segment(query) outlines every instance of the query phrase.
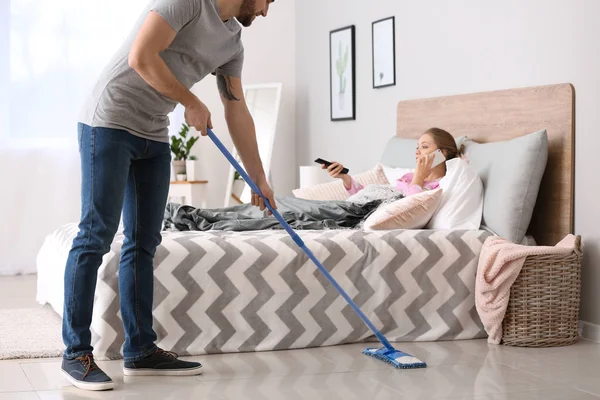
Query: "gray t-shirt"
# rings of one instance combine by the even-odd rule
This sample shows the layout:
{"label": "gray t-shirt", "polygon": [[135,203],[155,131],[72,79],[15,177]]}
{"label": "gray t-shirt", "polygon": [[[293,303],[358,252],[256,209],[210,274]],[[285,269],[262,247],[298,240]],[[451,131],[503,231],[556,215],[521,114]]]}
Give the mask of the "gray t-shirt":
{"label": "gray t-shirt", "polygon": [[217,6],[217,0],[152,0],[145,9],[130,35],[104,70],[85,106],[80,117],[80,121],[90,126],[123,129],[137,136],[160,142],[168,142],[169,115],[178,104],[161,94],[142,79],[138,73],[128,66],[128,56],[133,42],[141,25],[151,10],[156,11],[178,33],[171,45],[160,55],[175,76],[185,87],[190,88],[210,73],[217,72],[236,77],[241,77],[244,53],[241,37],[241,25],[233,18],[225,22],[220,19]]}

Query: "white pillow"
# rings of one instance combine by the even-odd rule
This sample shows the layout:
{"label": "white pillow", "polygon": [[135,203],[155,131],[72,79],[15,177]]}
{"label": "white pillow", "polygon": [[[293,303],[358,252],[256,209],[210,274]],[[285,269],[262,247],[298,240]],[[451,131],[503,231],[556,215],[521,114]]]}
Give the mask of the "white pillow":
{"label": "white pillow", "polygon": [[410,168],[393,167],[382,165],[383,171],[387,179],[391,185],[395,185],[396,181],[408,173],[414,172],[414,169]]}
{"label": "white pillow", "polygon": [[483,205],[483,184],[476,169],[468,164],[465,160],[459,158],[455,158],[446,162],[447,171],[445,176],[440,181],[440,186],[443,190],[442,200],[439,207],[432,217],[427,226],[430,229],[454,230],[459,229],[476,230],[480,228],[482,219]]}

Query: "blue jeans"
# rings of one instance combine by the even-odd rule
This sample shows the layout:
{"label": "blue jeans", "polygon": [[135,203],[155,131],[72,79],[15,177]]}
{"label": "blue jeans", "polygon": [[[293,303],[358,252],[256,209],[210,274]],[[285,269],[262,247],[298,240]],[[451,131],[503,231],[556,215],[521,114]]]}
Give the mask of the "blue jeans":
{"label": "blue jeans", "polygon": [[152,327],[153,285],[153,261],[156,250],[161,241],[161,230],[169,189],[171,156],[169,144],[147,140],[133,135],[123,130],[92,127],[79,123],[78,135],[82,177],[81,195],[82,207],[78,234],[74,240],[67,261],[64,279],[64,309],[62,335],[66,348],[63,357],[70,359],[92,353],[90,326],[98,271],[103,257],[109,250],[123,213],[125,239],[122,248],[118,275],[119,281],[120,307],[126,339],[123,350],[124,361],[136,361],[154,352],[157,336]]}

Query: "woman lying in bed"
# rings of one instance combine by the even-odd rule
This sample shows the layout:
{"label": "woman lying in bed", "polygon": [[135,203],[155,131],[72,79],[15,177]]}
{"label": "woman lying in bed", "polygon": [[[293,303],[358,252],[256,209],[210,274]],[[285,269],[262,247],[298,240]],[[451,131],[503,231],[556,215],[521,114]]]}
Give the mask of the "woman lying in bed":
{"label": "woman lying in bed", "polygon": [[[453,137],[443,129],[433,128],[423,134],[419,140],[416,152],[416,169],[414,173],[406,174],[395,183],[395,190],[388,186],[386,195],[368,193],[359,199],[360,193],[368,192],[349,175],[339,174],[343,167],[340,163],[331,164],[329,174],[342,180],[351,197],[346,201],[330,201],[309,200],[292,197],[277,198],[278,210],[294,229],[308,229],[312,230],[356,228],[384,201],[397,199],[423,191],[438,188],[440,179],[446,175],[445,162],[433,168],[431,154],[440,148],[447,161],[457,157],[459,153]],[[169,203],[165,214],[164,229],[207,231],[212,230],[249,231],[255,230],[280,229],[280,225],[274,217],[267,215],[251,204],[246,204],[225,208],[207,210]]]}
{"label": "woman lying in bed", "polygon": [[[424,133],[419,139],[417,148],[415,153],[416,163],[415,172],[405,174],[392,185],[405,196],[409,196],[423,191],[435,189],[439,187],[439,181],[446,175],[446,164],[443,162],[432,168],[433,158],[434,152],[439,149],[448,160],[458,157],[461,153],[457,147],[454,137],[445,130],[437,128],[431,128]],[[345,166],[337,162],[333,162],[327,169],[330,176],[341,179],[346,189],[350,195],[354,195],[364,189],[362,185],[354,181],[350,175],[340,173]]]}

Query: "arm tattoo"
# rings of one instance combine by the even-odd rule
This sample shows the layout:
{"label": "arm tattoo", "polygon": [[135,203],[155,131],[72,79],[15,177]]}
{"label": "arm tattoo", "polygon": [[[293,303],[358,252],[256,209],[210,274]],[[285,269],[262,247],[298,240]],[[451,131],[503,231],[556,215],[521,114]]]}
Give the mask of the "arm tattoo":
{"label": "arm tattoo", "polygon": [[231,90],[231,85],[230,78],[231,77],[218,74],[217,77],[217,85],[220,92],[224,98],[230,101],[239,101],[241,100],[234,96]]}

